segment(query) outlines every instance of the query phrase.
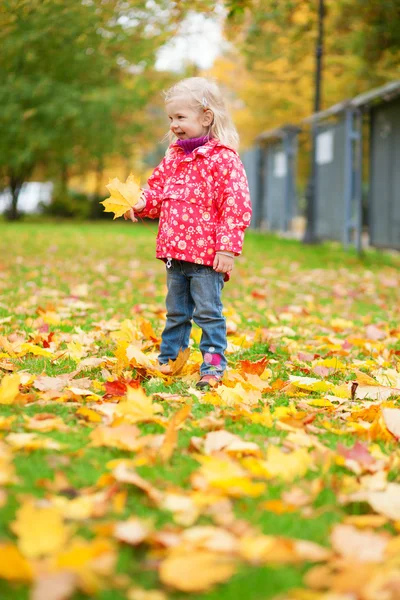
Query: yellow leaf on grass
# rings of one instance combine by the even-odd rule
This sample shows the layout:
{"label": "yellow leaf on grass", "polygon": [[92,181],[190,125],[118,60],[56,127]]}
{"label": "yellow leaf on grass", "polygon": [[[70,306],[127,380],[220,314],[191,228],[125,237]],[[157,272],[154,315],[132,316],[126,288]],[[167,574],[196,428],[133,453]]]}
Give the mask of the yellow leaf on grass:
{"label": "yellow leaf on grass", "polygon": [[348,367],[344,363],[340,362],[337,358],[333,357],[330,358],[313,361],[313,366],[325,366],[325,367],[333,369],[338,370],[346,369]]}
{"label": "yellow leaf on grass", "polygon": [[0,578],[10,581],[31,581],[33,574],[32,569],[29,563],[14,544],[10,543],[0,544]]}
{"label": "yellow leaf on grass", "polygon": [[265,490],[265,484],[262,482],[253,482],[248,475],[248,473],[236,463],[228,458],[225,459],[213,456],[199,456],[195,458],[203,465],[200,469],[192,475],[192,483],[195,488],[200,489],[205,489],[210,486],[234,497],[239,497],[243,496],[256,497],[260,496]]}
{"label": "yellow leaf on grass", "polygon": [[84,540],[80,538],[74,538],[66,549],[59,553],[56,557],[54,561],[56,569],[66,570],[77,574],[79,579],[79,585],[86,594],[94,594],[101,589],[104,578],[110,576],[114,571],[116,560],[116,553],[113,544],[107,539],[99,538],[89,541]]}
{"label": "yellow leaf on grass", "polygon": [[159,572],[162,583],[176,589],[186,592],[200,592],[209,590],[214,585],[226,581],[233,575],[236,569],[235,562],[230,558],[225,557],[218,553],[199,551],[196,552],[174,553],[168,557],[161,563]]}
{"label": "yellow leaf on grass", "polygon": [[313,391],[325,392],[332,389],[335,385],[329,381],[325,381],[310,377],[294,376],[290,376],[289,378],[292,385],[298,388]]}
{"label": "yellow leaf on grass", "polygon": [[43,555],[52,554],[62,549],[70,536],[70,529],[64,525],[63,519],[59,511],[51,507],[37,507],[33,501],[28,501],[17,510],[16,520],[9,526],[18,538],[18,545],[22,553],[29,558],[37,558]]}
{"label": "yellow leaf on grass", "polygon": [[128,589],[127,596],[127,600],[168,600],[167,595],[163,592],[159,590],[148,590],[140,588],[135,588]]}
{"label": "yellow leaf on grass", "polygon": [[5,430],[7,431],[11,429],[13,421],[16,419],[16,416],[12,416],[14,415],[7,417],[0,417],[0,430]]}
{"label": "yellow leaf on grass", "polygon": [[91,423],[93,422],[96,423],[102,422],[102,417],[99,413],[92,409],[84,406],[77,410],[75,414],[80,417]]}
{"label": "yellow leaf on grass", "polygon": [[125,183],[116,178],[112,179],[106,186],[111,195],[109,198],[101,202],[105,207],[104,212],[114,212],[114,219],[120,217],[131,208],[137,204],[141,194],[141,190],[138,183],[135,179],[133,175],[129,175]]}
{"label": "yellow leaf on grass", "polygon": [[312,463],[312,457],[305,448],[300,448],[289,453],[284,452],[275,446],[269,446],[267,452],[267,460],[263,462],[265,467],[271,477],[279,477],[285,481],[291,481],[295,478],[304,476]]}
{"label": "yellow leaf on grass", "polygon": [[62,445],[58,442],[49,438],[39,437],[33,433],[11,433],[4,439],[13,449],[18,450],[24,449],[25,450],[48,449],[57,450],[61,450]]}
{"label": "yellow leaf on grass", "polygon": [[307,400],[305,401],[308,405],[318,407],[334,407],[334,406],[329,400],[323,399],[313,399],[311,400]]}
{"label": "yellow leaf on grass", "polygon": [[246,390],[241,383],[237,383],[233,389],[224,385],[219,386],[216,390],[216,394],[220,396],[226,405],[230,406],[234,406],[238,404],[251,405],[257,405],[261,399],[262,395],[260,390]]}
{"label": "yellow leaf on grass", "polygon": [[13,403],[18,395],[19,391],[20,380],[20,376],[17,374],[13,374],[11,375],[5,375],[1,381],[0,386],[0,404],[5,405],[9,405]]}
{"label": "yellow leaf on grass", "polygon": [[131,423],[134,423],[144,421],[151,421],[155,419],[157,414],[163,411],[161,406],[153,402],[151,397],[147,396],[142,388],[133,388],[128,385],[127,397],[116,406],[115,415]]}
{"label": "yellow leaf on grass", "polygon": [[138,439],[140,431],[135,425],[130,425],[126,423],[121,423],[123,424],[114,427],[102,426],[97,427],[90,433],[91,445],[95,447],[106,447],[117,448],[128,451],[136,451],[140,446]]}
{"label": "yellow leaf on grass", "polygon": [[11,483],[16,483],[15,468],[13,462],[13,455],[10,449],[4,442],[0,441],[0,485],[7,485]]}
{"label": "yellow leaf on grass", "polygon": [[40,413],[31,417],[23,415],[25,421],[24,425],[26,429],[35,430],[43,432],[56,431],[68,431],[69,427],[65,424],[62,418],[50,413]]}
{"label": "yellow leaf on grass", "polygon": [[34,355],[37,356],[41,356],[49,358],[53,357],[53,353],[50,351],[34,344],[30,343],[24,343],[20,346],[19,351],[19,355],[22,356],[29,353]]}

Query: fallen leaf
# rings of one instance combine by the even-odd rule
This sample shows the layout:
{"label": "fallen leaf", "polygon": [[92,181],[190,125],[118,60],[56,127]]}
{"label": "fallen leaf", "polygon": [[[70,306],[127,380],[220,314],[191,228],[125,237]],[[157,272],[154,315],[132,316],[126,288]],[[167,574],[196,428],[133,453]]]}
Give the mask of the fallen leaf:
{"label": "fallen leaf", "polygon": [[36,579],[31,593],[30,600],[69,600],[76,589],[77,585],[77,578],[75,574],[67,571],[61,571],[56,573],[52,573],[40,574],[38,578]]}
{"label": "fallen leaf", "polygon": [[216,584],[226,581],[236,572],[236,564],[232,559],[216,553],[201,551],[189,552],[172,554],[165,559],[161,564],[159,570],[160,579],[163,584],[178,590],[189,593],[206,591],[212,588]]}
{"label": "fallen leaf", "polygon": [[59,443],[49,438],[42,437],[38,437],[35,433],[11,433],[4,439],[13,449],[18,450],[24,449],[27,450],[46,449],[61,450],[63,446]]}
{"label": "fallen leaf", "polygon": [[99,591],[103,586],[105,578],[111,576],[114,571],[117,557],[114,546],[110,540],[102,538],[96,538],[90,541],[84,540],[80,538],[75,538],[71,540],[70,544],[55,556],[52,562],[57,570],[67,571],[76,574],[78,578],[79,587],[87,594],[91,596]]}
{"label": "fallen leaf", "polygon": [[112,427],[97,427],[90,433],[91,445],[95,447],[105,447],[118,448],[122,450],[135,451],[141,446],[138,438],[140,431],[136,426],[124,423],[120,425]]}
{"label": "fallen leaf", "polygon": [[382,411],[383,419],[387,428],[390,432],[395,438],[396,440],[400,440],[400,409],[394,408],[383,408]]}
{"label": "fallen leaf", "polygon": [[28,582],[32,580],[33,576],[33,571],[30,564],[15,545],[11,543],[0,543],[0,578],[10,581],[23,581]]}
{"label": "fallen leaf", "polygon": [[112,474],[117,481],[131,484],[143,490],[149,497],[152,500],[157,504],[162,500],[162,493],[158,490],[147,481],[141,477],[131,468],[128,467],[125,462],[121,462],[113,469]]}
{"label": "fallen leaf", "polygon": [[11,375],[5,375],[2,379],[0,385],[0,405],[8,405],[13,404],[19,393],[20,378],[19,374],[16,373]]}
{"label": "fallen leaf", "polygon": [[176,447],[178,439],[178,430],[179,428],[189,416],[191,411],[191,404],[187,404],[174,414],[170,420],[166,431],[164,441],[159,451],[159,457],[162,462],[167,462],[171,457]]}
{"label": "fallen leaf", "polygon": [[147,590],[140,588],[131,588],[127,593],[127,600],[168,600],[167,595],[163,592],[159,590]]}
{"label": "fallen leaf", "polygon": [[376,533],[371,530],[362,531],[350,525],[337,524],[333,528],[331,535],[331,540],[333,549],[346,560],[350,561],[369,562],[383,562],[385,556],[385,552],[389,539],[386,534],[380,534]]}
{"label": "fallen leaf", "polygon": [[71,532],[69,528],[64,524],[63,519],[59,511],[51,507],[42,507],[38,506],[32,501],[27,501],[16,511],[16,520],[11,523],[10,527],[13,532],[18,538],[18,545],[22,553],[29,558],[37,558],[44,555],[53,554],[62,549],[70,536]]}
{"label": "fallen leaf", "polygon": [[190,355],[190,348],[186,348],[185,350],[180,349],[177,357],[174,361],[170,360],[168,362],[170,369],[169,375],[176,375],[180,373],[184,367],[188,360]]}
{"label": "fallen leaf", "polygon": [[121,541],[131,545],[138,545],[145,541],[150,534],[152,529],[147,523],[134,516],[126,521],[117,522],[114,527],[114,537]]}

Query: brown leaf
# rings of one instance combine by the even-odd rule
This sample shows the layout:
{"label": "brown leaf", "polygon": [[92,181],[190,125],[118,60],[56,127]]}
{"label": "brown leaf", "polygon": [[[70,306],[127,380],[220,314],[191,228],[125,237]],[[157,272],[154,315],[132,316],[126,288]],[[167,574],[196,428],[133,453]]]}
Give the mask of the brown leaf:
{"label": "brown leaf", "polygon": [[183,350],[181,348],[175,361],[169,360],[168,364],[171,370],[169,374],[171,375],[175,375],[179,374],[185,365],[189,358],[190,354],[190,348],[185,348],[187,349]]}
{"label": "brown leaf", "polygon": [[120,462],[113,470],[112,473],[116,480],[120,482],[132,484],[145,492],[149,497],[153,501],[157,504],[162,500],[162,496],[161,492],[154,487],[147,481],[138,475],[133,469],[128,467],[124,462]]}
{"label": "brown leaf", "polygon": [[332,546],[334,550],[348,561],[373,562],[383,562],[385,556],[385,552],[388,542],[388,536],[385,534],[379,534],[369,530],[361,531],[350,525],[345,525],[339,524],[334,526],[331,535]]}
{"label": "brown leaf", "polygon": [[151,532],[151,528],[148,524],[136,517],[132,517],[126,521],[117,522],[114,527],[114,536],[121,541],[131,545],[139,545],[148,537]]}
{"label": "brown leaf", "polygon": [[187,404],[174,414],[170,420],[168,426],[166,430],[164,441],[159,451],[159,457],[162,462],[167,462],[171,457],[174,451],[177,444],[178,438],[178,428],[182,425],[189,415],[191,411],[191,404]]}
{"label": "brown leaf", "polygon": [[31,600],[69,600],[76,589],[77,585],[77,576],[73,573],[66,571],[60,571],[55,573],[41,574],[35,582],[34,586],[31,593]]}
{"label": "brown leaf", "polygon": [[383,408],[382,413],[385,424],[390,433],[394,436],[396,440],[400,440],[400,409],[396,408]]}

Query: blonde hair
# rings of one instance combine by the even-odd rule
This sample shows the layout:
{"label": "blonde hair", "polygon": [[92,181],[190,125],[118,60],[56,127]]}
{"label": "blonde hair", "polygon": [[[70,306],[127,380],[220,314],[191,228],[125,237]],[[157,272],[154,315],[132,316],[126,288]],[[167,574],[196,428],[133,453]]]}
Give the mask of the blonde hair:
{"label": "blonde hair", "polygon": [[[178,96],[186,97],[192,108],[200,112],[209,109],[213,112],[213,121],[210,126],[209,133],[210,138],[216,138],[224,144],[237,150],[239,145],[239,136],[227,109],[221,92],[217,84],[208,79],[200,77],[191,77],[180,81],[164,93],[166,103],[174,98]],[[176,138],[171,131],[168,136],[172,143]]]}

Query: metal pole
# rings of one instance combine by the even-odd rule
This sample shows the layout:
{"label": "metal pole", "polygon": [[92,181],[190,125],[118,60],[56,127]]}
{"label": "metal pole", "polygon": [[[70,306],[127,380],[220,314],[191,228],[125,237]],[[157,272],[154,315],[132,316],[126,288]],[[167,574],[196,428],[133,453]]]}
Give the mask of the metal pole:
{"label": "metal pole", "polygon": [[[317,128],[316,121],[312,121],[312,137],[311,160],[311,167],[310,176],[307,187],[306,193],[307,209],[306,207],[307,224],[305,234],[303,240],[304,243],[312,244],[318,242],[315,232],[316,218],[317,193],[316,184],[316,150]],[[316,59],[315,80],[314,113],[320,112],[321,107],[321,94],[322,72],[323,44],[323,38],[324,32],[323,28],[324,10],[324,0],[318,0],[319,4],[318,9],[318,34],[315,52]]]}

